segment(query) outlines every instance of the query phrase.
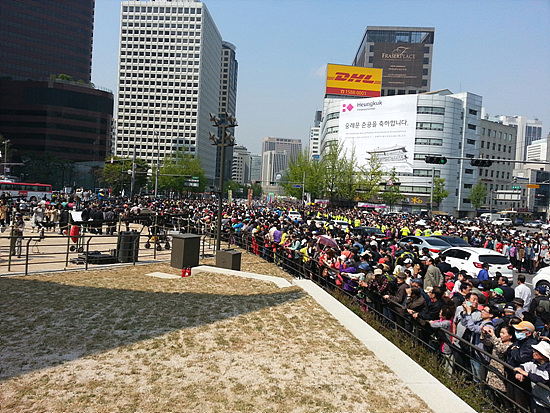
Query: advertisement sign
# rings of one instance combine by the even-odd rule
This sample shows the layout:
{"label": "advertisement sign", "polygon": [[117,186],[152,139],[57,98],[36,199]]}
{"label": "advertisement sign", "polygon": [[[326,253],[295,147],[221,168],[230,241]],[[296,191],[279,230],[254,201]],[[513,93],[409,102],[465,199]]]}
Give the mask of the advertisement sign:
{"label": "advertisement sign", "polygon": [[342,65],[328,64],[327,72],[326,95],[336,95],[370,97],[377,97],[381,96],[382,77],[382,69],[374,68],[368,68]]}
{"label": "advertisement sign", "polygon": [[418,88],[422,88],[422,79],[424,55],[424,44],[420,43],[375,43],[374,48],[373,65],[374,67],[383,69],[383,74],[382,83],[385,88],[403,88],[408,86]]}
{"label": "advertisement sign", "polygon": [[397,172],[413,173],[413,160],[416,125],[417,95],[406,95],[404,96],[394,96],[372,99],[362,99],[344,100],[340,103],[339,138],[343,148],[343,152],[349,156],[354,149],[359,166],[367,166],[371,156],[375,155],[381,162],[385,171],[389,172],[395,167]]}

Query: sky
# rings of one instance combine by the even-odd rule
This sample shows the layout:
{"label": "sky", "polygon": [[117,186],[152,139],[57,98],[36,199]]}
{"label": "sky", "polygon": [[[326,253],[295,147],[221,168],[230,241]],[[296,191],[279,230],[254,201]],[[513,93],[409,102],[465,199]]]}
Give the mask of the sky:
{"label": "sky", "polygon": [[[235,131],[236,143],[246,146],[252,153],[260,153],[262,137],[298,138],[306,146],[316,110],[322,110],[327,63],[351,65],[367,26],[390,26],[435,27],[435,37],[432,68],[431,90],[448,89],[454,93],[469,92],[482,96],[483,106],[489,115],[520,115],[542,120],[544,138],[550,131],[550,0],[262,0],[205,0],[206,5],[223,39],[235,45],[239,67],[236,117],[240,126]],[[111,89],[116,95],[120,15],[120,0],[96,0],[92,76],[94,85]]]}

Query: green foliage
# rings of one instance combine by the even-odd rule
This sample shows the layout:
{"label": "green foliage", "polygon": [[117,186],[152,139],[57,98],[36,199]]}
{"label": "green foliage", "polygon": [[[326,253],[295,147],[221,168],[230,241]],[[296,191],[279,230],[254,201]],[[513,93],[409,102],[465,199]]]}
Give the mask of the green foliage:
{"label": "green foliage", "polygon": [[445,179],[440,177],[434,177],[434,178],[433,201],[438,204],[442,201],[449,196],[449,191],[445,189]]}
{"label": "green foliage", "polygon": [[320,197],[323,193],[323,182],[324,170],[322,165],[318,162],[311,159],[307,150],[306,150],[298,154],[296,161],[292,160],[290,161],[287,174],[283,177],[281,185],[283,186],[286,195],[292,196],[300,199],[302,195],[302,188],[293,188],[292,184],[303,184],[305,172],[305,192],[311,193],[312,198]]}
{"label": "green foliage", "polygon": [[[118,195],[124,187],[126,195],[127,193],[128,195],[131,187],[131,175],[127,172],[132,169],[132,159],[130,158],[113,157],[114,163],[110,164],[110,158],[106,158],[105,165],[101,173],[101,178],[100,182],[106,186],[112,188],[112,194]],[[148,179],[147,175],[148,165],[146,161],[141,159],[136,159],[136,164],[135,185],[134,192],[137,193],[140,189],[145,187]]]}
{"label": "green foliage", "polygon": [[383,171],[382,164],[378,157],[373,154],[370,158],[367,166],[361,169],[360,191],[359,198],[364,201],[373,201],[378,195],[380,191],[379,183],[383,180]]}
{"label": "green foliage", "polygon": [[[162,163],[159,172],[159,190],[170,190],[178,192],[204,192],[207,184],[207,180],[206,175],[199,159],[180,150],[170,156],[166,157],[160,162]],[[185,186],[186,178],[184,176],[199,177],[199,187],[189,187]],[[155,179],[156,169],[156,163],[153,166],[153,180]]]}
{"label": "green foliage", "polygon": [[64,74],[59,74],[56,78],[60,80],[73,81],[73,78],[71,76]]}
{"label": "green foliage", "polygon": [[487,189],[485,185],[479,180],[470,190],[470,201],[476,210],[482,205],[483,205],[487,196]]}
{"label": "green foliage", "polygon": [[385,190],[381,195],[385,202],[391,206],[397,203],[405,197],[400,191],[400,187],[395,168],[393,168],[390,174],[389,179],[393,180],[393,186],[386,185]]}
{"label": "green foliage", "polygon": [[230,189],[232,192],[234,198],[237,195],[241,195],[242,191],[241,186],[238,182],[231,180],[224,182],[224,193],[227,193]]}

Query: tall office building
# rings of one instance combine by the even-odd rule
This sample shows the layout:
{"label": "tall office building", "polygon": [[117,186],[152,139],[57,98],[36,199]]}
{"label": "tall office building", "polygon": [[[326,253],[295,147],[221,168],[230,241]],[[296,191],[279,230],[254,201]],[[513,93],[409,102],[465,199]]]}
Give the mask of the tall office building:
{"label": "tall office building", "polygon": [[382,96],[414,94],[430,91],[434,36],[435,28],[411,27],[398,27],[368,26],[353,61],[353,66],[357,66],[383,69],[382,86]]}
{"label": "tall office building", "polygon": [[158,151],[161,158],[182,150],[199,158],[208,178],[214,180],[216,173],[216,148],[209,138],[209,134],[216,132],[210,121],[210,113],[217,114],[221,108],[220,99],[222,56],[223,44],[221,36],[205,4],[198,1],[189,0],[185,1],[153,0],[149,1],[122,1],[119,64],[116,155],[130,158],[135,150],[136,156],[154,164]]}
{"label": "tall office building", "polygon": [[530,119],[524,116],[497,116],[496,120],[504,125],[515,126],[517,129],[516,159],[521,160],[526,160],[527,152],[527,147],[535,141],[542,139],[542,121],[535,119]]}
{"label": "tall office building", "polygon": [[251,159],[251,155],[247,148],[243,146],[235,146],[233,149],[232,170],[231,177],[232,180],[241,184],[246,184],[250,183]]}
{"label": "tall office building", "polygon": [[314,124],[310,129],[309,138],[309,158],[318,161],[320,158],[320,144],[319,140],[320,134],[320,125],[322,118],[322,111],[316,111],[315,115]]}
{"label": "tall office building", "polygon": [[[265,192],[281,193],[281,188],[278,183],[285,173],[291,160],[296,160],[298,155],[302,150],[302,144],[300,139],[291,139],[271,137],[264,137],[262,144],[262,186]],[[270,184],[275,181],[274,185]]]}
{"label": "tall office building", "polygon": [[289,159],[296,160],[298,155],[302,149],[302,143],[300,139],[293,139],[270,137],[264,137],[262,144],[262,153],[269,151],[285,151],[289,154]]}
{"label": "tall office building", "polygon": [[259,154],[251,154],[251,163],[250,180],[252,183],[256,181],[261,181],[262,177],[261,178],[262,172],[262,156]]}
{"label": "tall office building", "polygon": [[75,81],[81,80],[88,84],[91,80],[94,0],[50,0],[46,1],[34,0],[0,0],[0,76],[16,80],[46,80],[51,75],[65,74],[72,77]]}
{"label": "tall office building", "polygon": [[[236,59],[236,48],[233,44],[224,41],[222,44],[222,61],[220,73],[220,79],[221,83],[219,103],[219,112],[218,117],[224,121],[227,112],[236,117],[236,100],[237,90],[238,68],[238,63]],[[231,146],[226,146],[224,156],[225,170],[224,175],[226,179],[232,175],[233,156],[234,148]],[[219,167],[221,159],[221,149],[218,145],[216,155],[216,182],[218,182],[220,169]],[[235,134],[235,128],[228,128],[227,131],[234,136]],[[222,129],[218,128],[218,137],[221,138]]]}
{"label": "tall office building", "polygon": [[[50,182],[57,188],[70,182],[91,187],[89,168],[94,165],[102,164],[109,152],[114,98],[111,92],[91,85],[92,45],[94,14],[94,0],[51,0],[47,1],[31,0],[0,0],[0,132],[14,150],[8,161],[15,163],[20,162],[23,157],[39,162],[46,155],[57,162],[61,158],[77,162],[76,169],[83,168],[80,173],[74,175],[55,167],[40,168],[40,176],[31,175],[27,178]],[[16,165],[11,172],[12,175],[26,174],[31,171]]]}

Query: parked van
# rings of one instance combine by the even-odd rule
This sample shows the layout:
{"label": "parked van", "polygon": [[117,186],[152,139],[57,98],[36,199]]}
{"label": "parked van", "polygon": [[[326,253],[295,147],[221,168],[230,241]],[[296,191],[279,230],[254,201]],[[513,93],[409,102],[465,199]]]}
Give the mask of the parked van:
{"label": "parked van", "polygon": [[502,217],[501,216],[499,213],[484,213],[480,215],[480,219],[490,223]]}

